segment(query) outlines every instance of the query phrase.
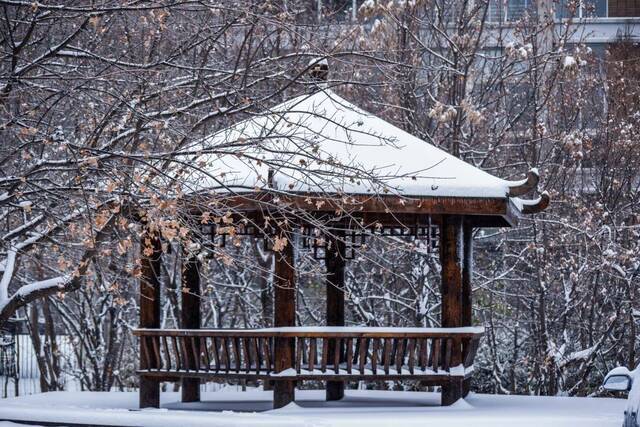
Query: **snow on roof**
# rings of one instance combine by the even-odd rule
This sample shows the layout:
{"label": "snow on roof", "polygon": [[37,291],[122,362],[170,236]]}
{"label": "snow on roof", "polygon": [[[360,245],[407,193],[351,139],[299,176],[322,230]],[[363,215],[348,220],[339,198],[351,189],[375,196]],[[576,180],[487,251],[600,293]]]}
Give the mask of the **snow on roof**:
{"label": "snow on roof", "polygon": [[191,170],[183,179],[190,192],[208,190],[240,192],[266,188],[270,185],[280,190],[293,193],[370,194],[395,194],[405,196],[431,196],[504,198],[514,183],[495,177],[371,114],[355,106],[328,89],[309,94],[301,95],[268,110],[264,113],[238,123],[196,143],[188,150],[200,153],[193,161],[199,165],[199,170]]}

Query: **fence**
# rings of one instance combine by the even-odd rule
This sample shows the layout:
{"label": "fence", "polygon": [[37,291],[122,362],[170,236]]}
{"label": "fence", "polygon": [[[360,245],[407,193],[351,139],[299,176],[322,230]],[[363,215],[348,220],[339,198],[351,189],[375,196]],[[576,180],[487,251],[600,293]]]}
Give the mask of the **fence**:
{"label": "fence", "polygon": [[[1,389],[0,394],[3,398],[18,395],[32,394],[41,392],[40,385],[40,371],[38,365],[36,356],[30,336],[25,334],[15,335],[15,344],[17,372],[17,378],[0,375],[0,385]],[[62,354],[63,369],[71,367],[68,365],[74,363],[72,348],[72,344],[68,336],[57,336],[57,343],[59,350]],[[66,389],[73,391],[78,389],[74,381],[67,381],[65,385]]]}

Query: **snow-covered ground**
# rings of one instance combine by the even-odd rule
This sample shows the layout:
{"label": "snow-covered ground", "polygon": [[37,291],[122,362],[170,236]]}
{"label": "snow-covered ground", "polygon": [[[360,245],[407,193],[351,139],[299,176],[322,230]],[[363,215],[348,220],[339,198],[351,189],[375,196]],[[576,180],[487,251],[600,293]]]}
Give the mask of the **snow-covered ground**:
{"label": "snow-covered ground", "polygon": [[0,400],[0,420],[20,419],[32,421],[68,422],[128,426],[170,427],[231,426],[283,427],[288,426],[320,427],[331,426],[404,427],[428,425],[442,427],[494,427],[498,426],[539,427],[547,426],[562,427],[621,427],[625,401],[621,399],[512,396],[471,394],[465,401],[461,401],[450,407],[439,407],[439,393],[432,393],[350,390],[342,402],[324,402],[324,390],[297,391],[296,403],[278,410],[271,410],[271,392],[251,390],[246,392],[237,391],[204,393],[202,403],[180,404],[178,393],[162,393],[162,409],[137,410],[137,393],[125,393],[55,392]]}

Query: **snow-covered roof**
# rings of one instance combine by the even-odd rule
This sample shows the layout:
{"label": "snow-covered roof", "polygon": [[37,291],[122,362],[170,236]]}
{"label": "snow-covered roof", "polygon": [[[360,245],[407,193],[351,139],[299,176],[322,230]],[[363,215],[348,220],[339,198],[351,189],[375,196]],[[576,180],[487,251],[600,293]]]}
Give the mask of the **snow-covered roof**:
{"label": "snow-covered roof", "polygon": [[387,194],[422,197],[507,198],[510,188],[520,183],[498,178],[395,126],[359,108],[327,88],[311,94],[301,95],[221,131],[197,143],[189,149],[200,153],[194,160],[201,169],[191,171],[184,181],[192,192],[207,190],[228,191],[252,191],[269,187],[292,193],[320,193],[360,195]]}

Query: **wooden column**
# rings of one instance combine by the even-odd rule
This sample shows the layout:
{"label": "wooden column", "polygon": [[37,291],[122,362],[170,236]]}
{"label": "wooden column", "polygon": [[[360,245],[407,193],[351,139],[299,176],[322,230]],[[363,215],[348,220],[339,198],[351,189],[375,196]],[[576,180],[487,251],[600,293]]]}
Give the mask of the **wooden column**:
{"label": "wooden column", "polygon": [[[286,233],[281,236],[287,238],[287,244],[279,252],[275,252],[274,283],[274,327],[296,326],[296,299],[294,253],[294,248],[290,233]],[[280,372],[294,367],[295,342],[293,338],[276,337],[274,341],[274,352],[275,372]],[[295,381],[274,379],[273,404],[274,408],[280,408],[295,400]]]}
{"label": "wooden column", "polygon": [[[463,262],[462,285],[462,326],[472,326],[472,294],[473,268],[473,228],[466,220],[463,226]],[[471,377],[464,381],[463,386],[463,398],[469,394],[471,386]],[[463,347],[463,353],[466,354],[466,347]]]}
{"label": "wooden column", "polygon": [[[462,299],[463,277],[463,224],[462,217],[444,215],[440,229],[440,257],[442,270],[441,287],[442,302],[441,307],[441,322],[443,327],[462,327],[463,311]],[[462,397],[463,391],[463,381],[457,377],[452,377],[448,385],[442,387],[442,405],[447,406],[452,404]],[[461,343],[457,340],[453,340],[450,366],[459,366],[462,362]]]}
{"label": "wooden column", "polygon": [[[327,326],[344,326],[345,322],[345,301],[344,286],[345,264],[345,245],[343,232],[327,238],[326,258],[325,260],[327,273],[326,278],[326,322]],[[345,385],[344,381],[327,381],[326,388],[326,400],[339,400],[343,398]],[[332,339],[329,343],[328,354],[334,354],[335,350],[336,342]],[[341,344],[339,349],[341,357],[339,362],[344,362],[344,346]]]}
{"label": "wooden column", "polygon": [[[144,233],[141,238],[141,267],[139,313],[139,328],[160,328],[160,282],[161,260],[161,243],[159,237]],[[160,384],[156,379],[142,375],[140,379],[139,402],[140,408],[152,407],[159,408],[160,404]],[[148,360],[144,352],[153,347],[149,343],[146,347],[141,336],[140,341],[140,369],[152,369],[157,367],[159,362],[152,352],[148,352]]]}
{"label": "wooden column", "polygon": [[[183,259],[182,282],[181,317],[181,328],[186,329],[200,329],[201,324],[200,301],[200,263],[197,258],[193,257]],[[200,380],[197,378],[183,378],[181,381],[181,396],[182,402],[195,402],[200,400]],[[193,357],[189,357],[187,364],[190,369],[197,369],[198,361]],[[200,348],[200,341],[196,338],[195,347]]]}

